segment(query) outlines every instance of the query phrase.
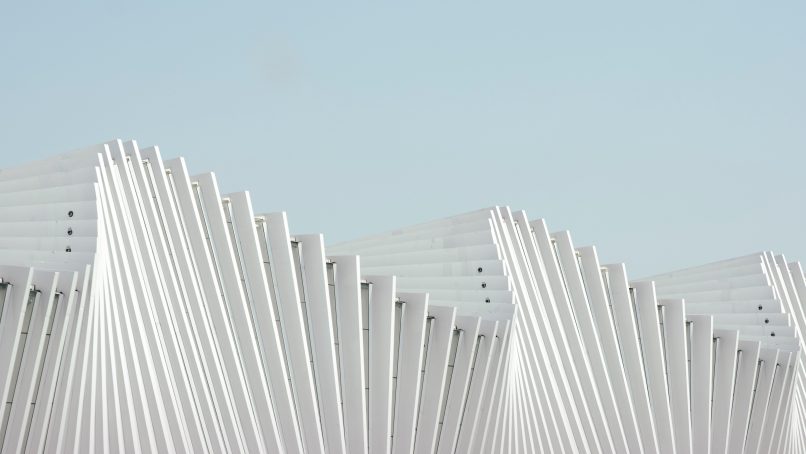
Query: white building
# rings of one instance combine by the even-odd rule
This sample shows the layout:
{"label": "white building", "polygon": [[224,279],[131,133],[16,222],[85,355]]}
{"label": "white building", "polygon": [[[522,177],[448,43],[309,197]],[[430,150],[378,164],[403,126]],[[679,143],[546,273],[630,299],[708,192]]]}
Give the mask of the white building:
{"label": "white building", "polygon": [[593,247],[575,247],[568,232],[550,233],[542,220],[530,221],[524,212],[498,206],[325,248],[322,235],[291,235],[285,213],[254,214],[248,192],[220,195],[214,174],[190,176],[182,158],[163,161],[157,148],[138,149],[136,143],[116,141],[0,172],[0,334],[1,452],[424,453],[806,453],[806,389],[801,330],[805,325],[806,280],[801,265],[766,252],[638,280],[629,280],[623,264],[601,265]]}

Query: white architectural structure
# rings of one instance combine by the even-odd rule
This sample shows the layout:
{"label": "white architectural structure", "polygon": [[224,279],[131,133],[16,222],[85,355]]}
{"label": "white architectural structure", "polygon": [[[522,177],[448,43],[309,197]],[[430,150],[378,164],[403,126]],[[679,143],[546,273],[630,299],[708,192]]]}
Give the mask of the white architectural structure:
{"label": "white architectural structure", "polygon": [[806,387],[801,330],[805,325],[806,280],[800,264],[763,253],[629,282],[623,265],[600,265],[594,247],[575,248],[568,232],[550,234],[543,220],[529,221],[524,212],[495,207],[325,248],[322,235],[291,235],[284,213],[255,214],[248,193],[220,194],[213,174],[189,176],[182,158],[163,161],[157,148],[138,149],[136,143],[116,141],[0,172],[0,403],[0,452],[381,453],[806,453]]}

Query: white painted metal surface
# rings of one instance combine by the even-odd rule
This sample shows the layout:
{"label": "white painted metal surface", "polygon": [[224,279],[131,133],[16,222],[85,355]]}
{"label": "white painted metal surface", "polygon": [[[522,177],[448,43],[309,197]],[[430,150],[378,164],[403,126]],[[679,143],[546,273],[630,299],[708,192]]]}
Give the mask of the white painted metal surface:
{"label": "white painted metal surface", "polygon": [[285,213],[255,214],[248,192],[220,195],[214,174],[190,175],[182,158],[163,161],[157,148],[140,149],[135,142],[114,141],[0,172],[0,404],[0,453],[122,452],[457,453],[801,453],[806,446],[806,370],[802,332],[806,324],[806,280],[802,266],[769,251],[630,281],[624,264],[601,265],[593,247],[575,247],[569,232],[550,233],[546,223],[505,207],[493,207],[326,247],[321,234],[292,235]]}

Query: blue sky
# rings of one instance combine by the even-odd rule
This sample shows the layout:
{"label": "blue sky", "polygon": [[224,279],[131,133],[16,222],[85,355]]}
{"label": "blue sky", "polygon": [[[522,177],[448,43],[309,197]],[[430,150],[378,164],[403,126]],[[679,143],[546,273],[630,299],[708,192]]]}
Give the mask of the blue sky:
{"label": "blue sky", "polygon": [[632,277],[768,249],[786,253],[788,258],[806,260],[804,185],[806,161],[806,2],[727,2],[596,2],[505,3],[432,2],[299,4],[174,2],[168,7],[156,3],[0,4],[0,155],[3,167],[115,138],[136,138],[141,145],[160,145],[164,157],[185,156],[192,172],[215,171],[222,191],[250,190],[256,211],[287,211],[293,233],[323,232],[329,243],[496,204],[525,209],[531,218],[545,217],[551,230],[571,230],[577,245],[596,244],[604,261],[625,261]]}

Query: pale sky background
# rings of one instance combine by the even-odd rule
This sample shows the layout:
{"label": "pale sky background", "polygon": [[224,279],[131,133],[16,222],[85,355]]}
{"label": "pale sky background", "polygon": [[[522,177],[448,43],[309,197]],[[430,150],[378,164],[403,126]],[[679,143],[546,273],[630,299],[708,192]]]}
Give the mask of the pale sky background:
{"label": "pale sky background", "polygon": [[250,189],[256,211],[288,211],[292,233],[323,232],[330,243],[497,204],[525,210],[531,218],[545,217],[551,230],[571,230],[577,245],[596,244],[604,262],[624,261],[633,277],[769,249],[806,261],[804,178],[806,167],[806,1],[649,2],[523,2],[400,2],[396,5],[331,2],[317,5],[174,2],[170,5],[115,2],[44,5],[0,0],[0,164],[5,167],[115,138],[135,138],[142,145],[159,144],[164,157],[185,156],[192,172],[216,171],[222,192]]}

